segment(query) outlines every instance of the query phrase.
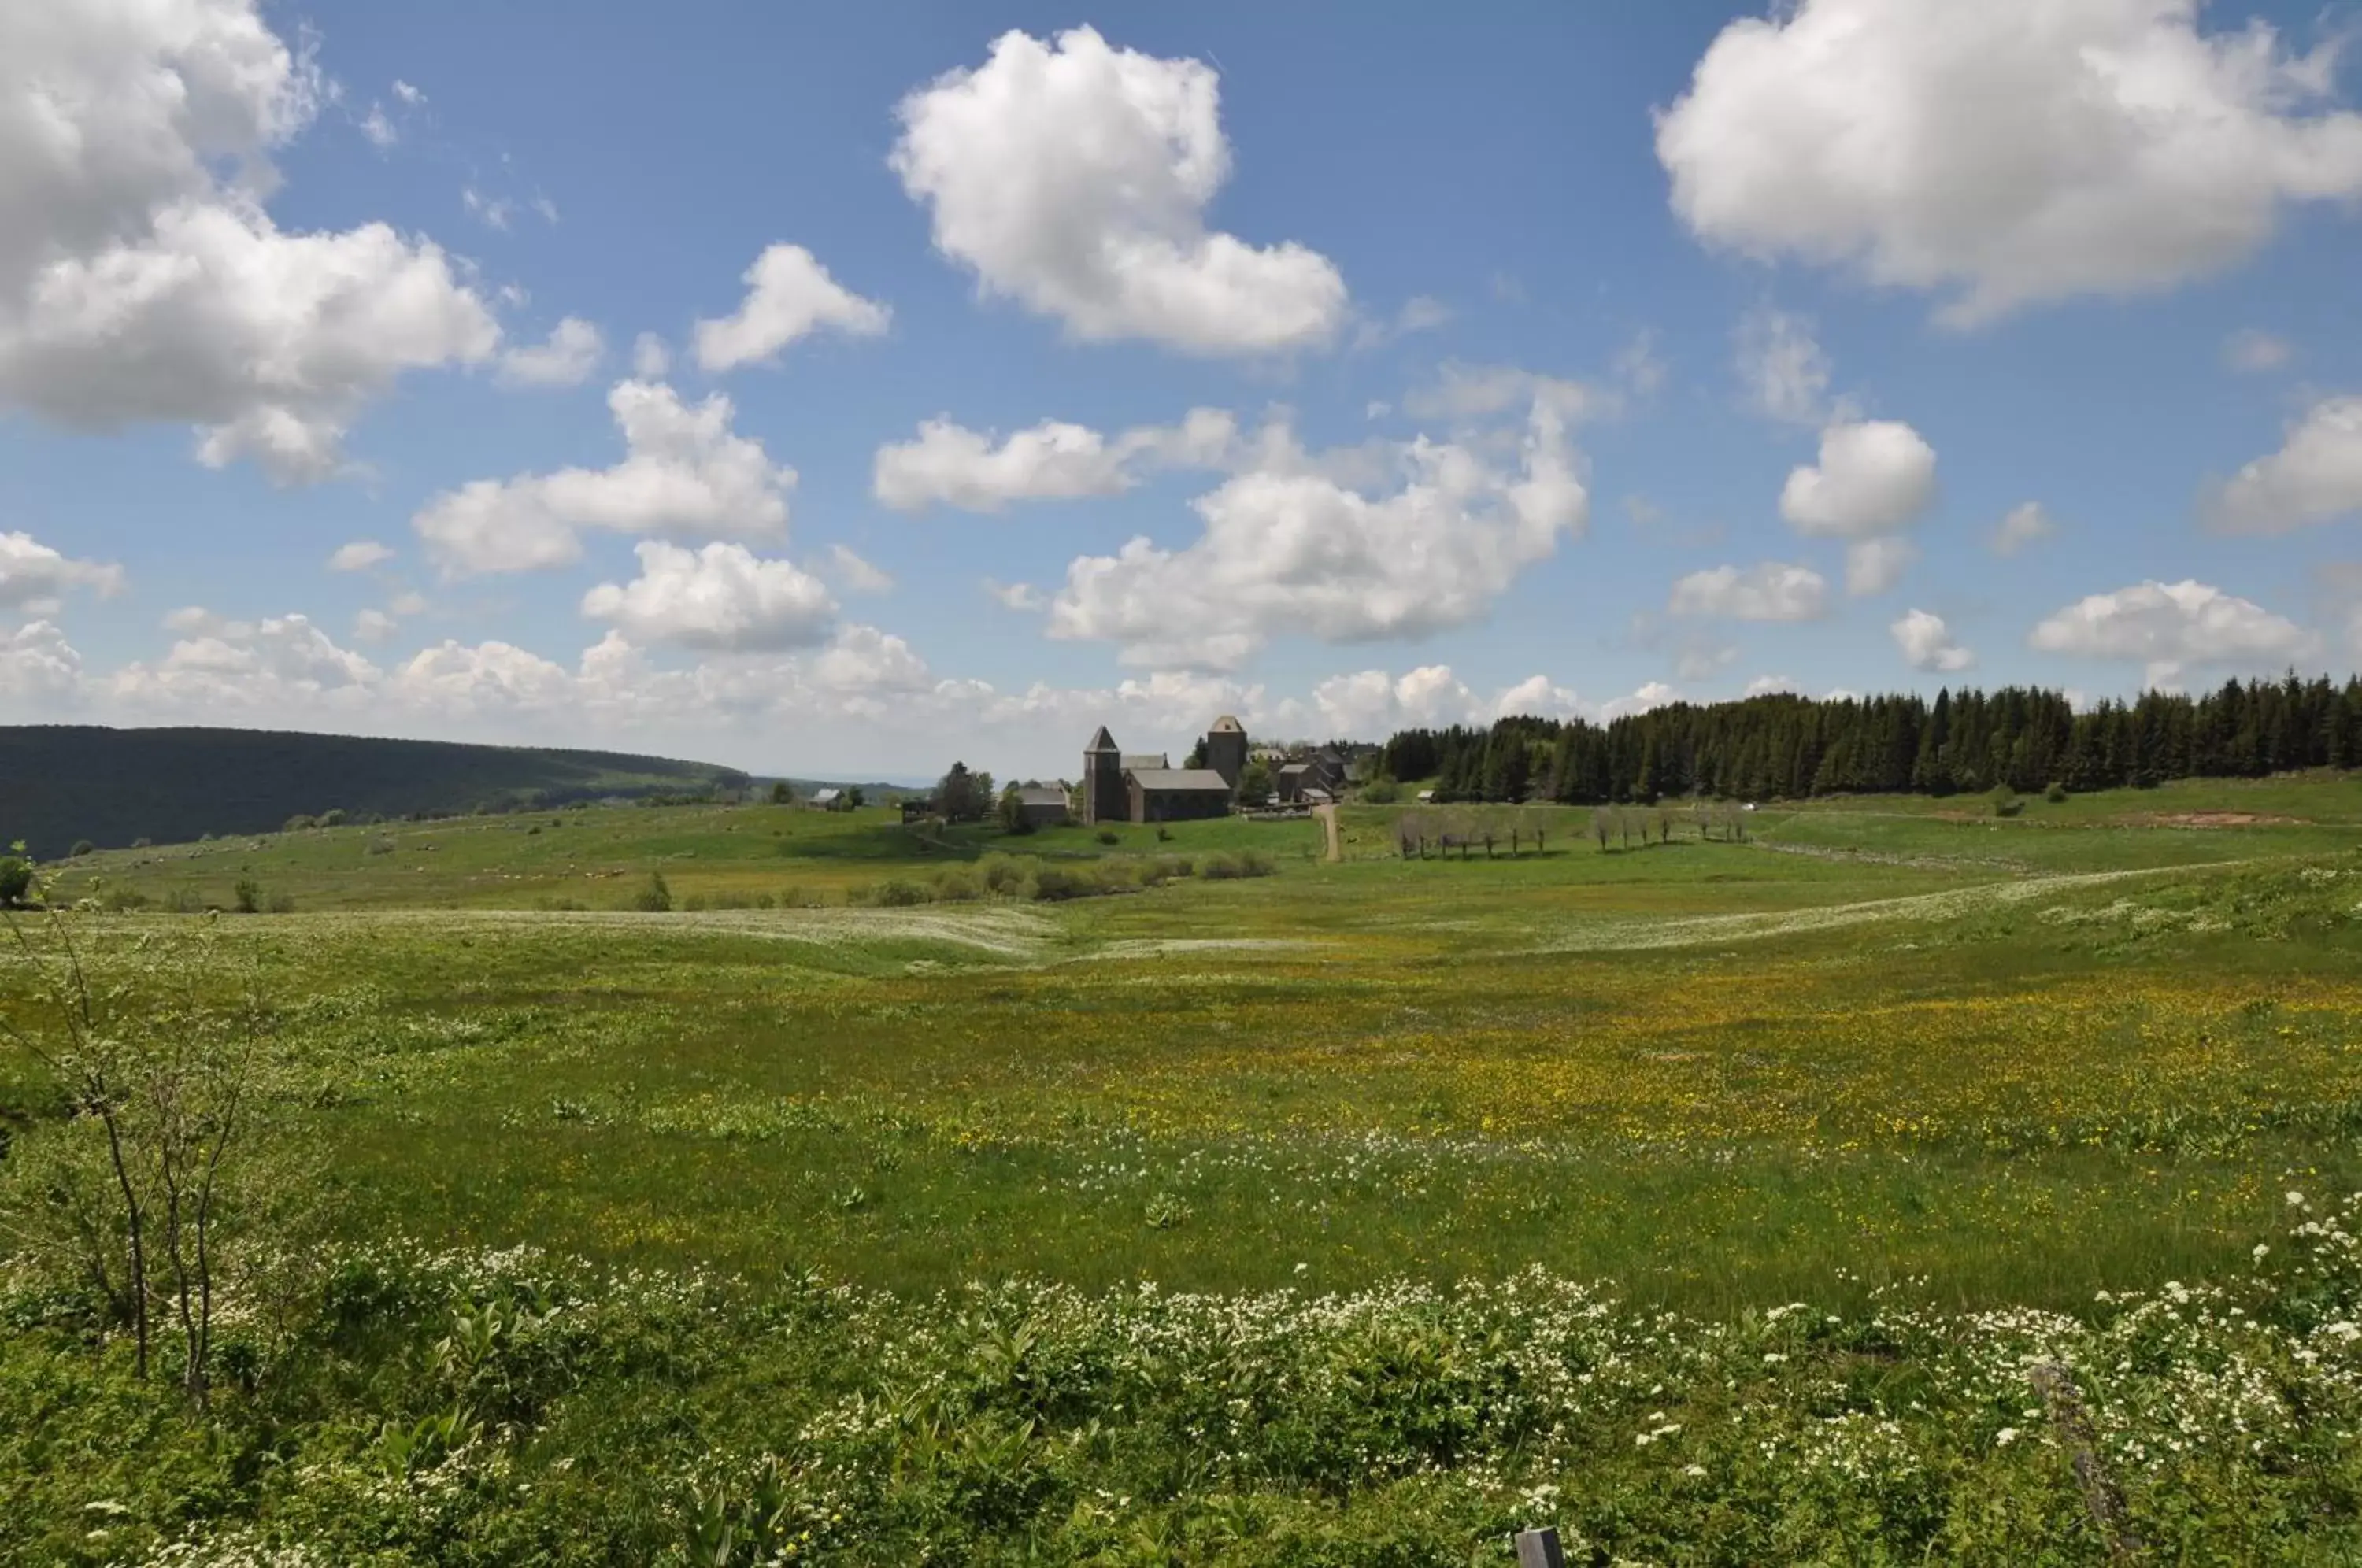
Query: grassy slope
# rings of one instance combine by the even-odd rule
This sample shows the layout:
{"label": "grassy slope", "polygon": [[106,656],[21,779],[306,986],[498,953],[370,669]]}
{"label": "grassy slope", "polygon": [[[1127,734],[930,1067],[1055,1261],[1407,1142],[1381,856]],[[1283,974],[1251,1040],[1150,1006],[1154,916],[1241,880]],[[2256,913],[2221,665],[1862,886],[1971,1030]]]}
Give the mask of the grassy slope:
{"label": "grassy slope", "polygon": [[1013,838],[978,825],[951,829],[943,846],[931,847],[889,808],[835,814],[796,806],[619,807],[269,834],[90,856],[63,867],[70,891],[99,880],[161,899],[181,888],[224,906],[241,877],[293,897],[304,910],[391,906],[530,908],[558,901],[624,909],[650,872],[662,871],[677,898],[801,893],[842,902],[847,889],[970,863],[994,850],[1060,859],[1091,860],[1111,853],[1194,853],[1251,847],[1298,861],[1319,851],[1318,827],[1307,823],[1257,823],[1236,820],[1175,824],[1162,842],[1153,827],[1123,826],[1112,849],[1083,828],[1065,828]]}
{"label": "grassy slope", "polygon": [[480,803],[530,799],[563,801],[614,795],[699,791],[719,777],[744,781],[733,769],[635,755],[209,728],[111,729],[93,726],[0,726],[0,779],[6,785],[0,843],[23,838],[38,856],[62,855],[76,839],[119,846],[140,837],[167,841],[196,838],[205,833],[254,833],[332,809],[386,815],[473,810]]}
{"label": "grassy slope", "polygon": [[[1604,853],[1578,834],[1583,813],[1546,812],[1549,856],[1426,864],[1385,858],[1385,812],[1348,812],[1356,860],[1322,866],[1311,824],[1201,823],[1127,831],[1112,850],[1079,829],[1009,842],[977,830],[926,853],[880,812],[853,818],[769,807],[630,809],[401,828],[384,856],[357,829],[96,857],[77,867],[159,892],[180,881],[219,894],[242,871],[317,911],[251,924],[283,947],[291,985],[320,995],[367,1088],[323,1115],[364,1232],[389,1226],[490,1242],[533,1239],[603,1256],[767,1270],[791,1256],[865,1282],[921,1289],[1002,1270],[1226,1287],[1417,1274],[1495,1274],[1529,1259],[1714,1307],[1892,1275],[1930,1274],[1962,1299],[2073,1304],[2095,1288],[2224,1267],[2273,1225],[2272,1197],[2290,1169],[2362,1179],[2351,1131],[2362,1125],[2362,959],[2353,940],[2355,828],[2326,822],[2195,831],[2135,826],[2155,810],[2216,811],[2236,788],[2089,801],[1990,828],[1872,801],[1760,814],[1757,846],[1688,842]],[[1007,847],[1067,856],[1248,846],[1270,848],[1282,874],[1071,904],[724,914],[500,916],[556,896],[615,907],[650,867],[685,896],[798,887],[830,893]],[[2350,806],[2334,788],[2296,783],[2272,812]],[[482,911],[418,918],[394,906]]]}

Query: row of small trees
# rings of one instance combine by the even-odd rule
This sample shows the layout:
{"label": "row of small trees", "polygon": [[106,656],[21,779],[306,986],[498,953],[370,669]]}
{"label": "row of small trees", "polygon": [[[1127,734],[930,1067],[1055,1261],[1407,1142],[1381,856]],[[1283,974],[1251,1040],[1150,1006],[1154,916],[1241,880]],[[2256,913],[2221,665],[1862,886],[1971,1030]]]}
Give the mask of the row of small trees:
{"label": "row of small trees", "polygon": [[1670,843],[1676,832],[1688,826],[1704,841],[1744,842],[1747,837],[1747,810],[1737,801],[1697,799],[1685,802],[1661,801],[1652,805],[1602,806],[1591,812],[1591,834],[1604,851],[1613,839],[1620,847],[1629,847],[1636,836],[1644,848],[1654,832],[1656,843]]}
{"label": "row of small trees", "polygon": [[1449,857],[1454,854],[1464,859],[1480,847],[1488,857],[1504,849],[1516,857],[1529,848],[1538,854],[1546,851],[1546,833],[1535,821],[1513,808],[1441,807],[1418,809],[1399,812],[1396,823],[1398,853],[1405,858]]}
{"label": "row of small trees", "polygon": [[[1395,824],[1397,852],[1404,858],[1467,857],[1478,848],[1490,857],[1504,850],[1515,857],[1530,848],[1535,854],[1547,853],[1547,831],[1537,818],[1515,807],[1445,806],[1418,808],[1399,812]],[[1748,815],[1738,802],[1695,800],[1686,802],[1665,801],[1650,806],[1603,806],[1591,812],[1588,830],[1601,849],[1670,842],[1677,831],[1691,829],[1701,840],[1745,841]]]}

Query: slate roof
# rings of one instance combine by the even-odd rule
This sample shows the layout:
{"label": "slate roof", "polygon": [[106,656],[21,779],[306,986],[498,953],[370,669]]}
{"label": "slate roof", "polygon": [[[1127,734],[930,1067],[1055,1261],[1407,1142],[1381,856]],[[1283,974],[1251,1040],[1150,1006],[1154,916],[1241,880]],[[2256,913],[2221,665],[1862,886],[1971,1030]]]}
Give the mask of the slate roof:
{"label": "slate roof", "polygon": [[1243,733],[1243,726],[1234,716],[1226,714],[1217,719],[1209,731],[1209,734],[1224,734]]}
{"label": "slate roof", "polygon": [[1120,749],[1106,727],[1102,725],[1098,730],[1085,749],[1087,753],[1116,752]]}
{"label": "slate roof", "polygon": [[1017,792],[1022,804],[1031,807],[1054,807],[1065,809],[1068,804],[1068,796],[1065,790],[1053,786],[1020,787]]}
{"label": "slate roof", "polygon": [[1127,770],[1130,778],[1139,783],[1142,790],[1164,792],[1209,790],[1229,794],[1231,787],[1220,773],[1212,769],[1134,768]]}
{"label": "slate roof", "polygon": [[1120,764],[1121,770],[1131,772],[1144,769],[1170,769],[1169,755],[1162,753],[1153,754],[1121,754]]}

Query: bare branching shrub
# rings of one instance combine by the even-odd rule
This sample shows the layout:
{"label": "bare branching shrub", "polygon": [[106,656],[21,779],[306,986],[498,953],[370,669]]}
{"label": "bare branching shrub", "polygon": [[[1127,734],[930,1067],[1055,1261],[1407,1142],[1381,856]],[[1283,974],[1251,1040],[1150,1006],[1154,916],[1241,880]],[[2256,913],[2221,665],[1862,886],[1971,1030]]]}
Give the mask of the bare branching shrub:
{"label": "bare branching shrub", "polygon": [[0,1210],[23,1255],[45,1262],[86,1286],[102,1326],[132,1333],[138,1375],[147,1377],[160,1336],[177,1339],[182,1389],[200,1406],[209,1397],[226,1253],[225,1220],[266,1208],[266,1195],[247,1186],[250,1148],[282,1085],[286,1064],[252,948],[227,948],[215,924],[145,932],[127,940],[92,926],[93,915],[53,911],[37,919],[10,916],[6,926],[26,983],[0,1012],[0,1036],[59,1087],[67,1119],[28,1136],[9,1162]]}

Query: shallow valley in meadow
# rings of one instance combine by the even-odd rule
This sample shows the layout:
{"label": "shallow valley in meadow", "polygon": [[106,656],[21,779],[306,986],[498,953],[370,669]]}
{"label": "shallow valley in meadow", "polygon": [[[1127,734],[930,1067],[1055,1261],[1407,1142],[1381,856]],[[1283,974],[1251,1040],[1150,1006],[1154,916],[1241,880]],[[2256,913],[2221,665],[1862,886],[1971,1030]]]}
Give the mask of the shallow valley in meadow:
{"label": "shallow valley in meadow", "polygon": [[[549,1562],[691,1550],[700,1509],[792,1516],[810,1550],[884,1562],[891,1541],[958,1541],[967,1561],[1427,1561],[1468,1551],[1540,1505],[1626,1557],[1743,1562],[1895,1534],[1961,1558],[2084,1552],[2098,1538],[2017,1362],[2171,1330],[2198,1339],[2211,1414],[2169,1397],[2137,1353],[2084,1374],[2145,1529],[2174,1529],[2168,1496],[2202,1486],[2262,1507],[2254,1540],[2346,1540],[2356,1477],[2325,1435],[2354,1418],[2343,1345],[2319,1340],[2357,1287],[2338,1241],[2290,1242],[2362,1184],[2362,797],[2348,779],[2316,778],[2048,801],[2006,822],[1873,798],[1751,812],[1745,833],[1675,817],[1670,842],[1601,844],[1581,810],[1530,808],[1492,853],[1405,857],[1388,808],[1348,808],[1341,864],[1303,820],[999,835],[787,807],[691,804],[323,829],[83,856],[60,885],[90,907],[54,924],[24,913],[11,974],[27,980],[70,933],[94,973],[129,969],[248,882],[292,911],[215,917],[218,941],[258,966],[292,1054],[270,1132],[311,1262],[255,1281],[233,1331],[251,1386],[222,1389],[206,1447],[108,1358],[88,1360],[69,1288],[14,1274],[0,1536],[19,1557],[110,1557],[194,1538],[336,1540],[398,1561],[505,1561],[523,1530]],[[17,1057],[2,1083],[24,1146],[53,1139],[53,1086]],[[1243,1413],[1337,1402],[1291,1449]],[[1694,1465],[1727,1484],[1669,1512],[1632,1509]],[[97,1463],[100,1408],[147,1436]],[[276,1325],[258,1304],[274,1288],[314,1305]],[[1537,1380],[1599,1391],[1528,1408]],[[1172,1432],[1230,1431],[1190,1459]],[[590,1474],[613,1511],[584,1525]],[[2318,1283],[2268,1273],[2301,1252]],[[1188,1415],[1204,1376],[1233,1391]]]}

